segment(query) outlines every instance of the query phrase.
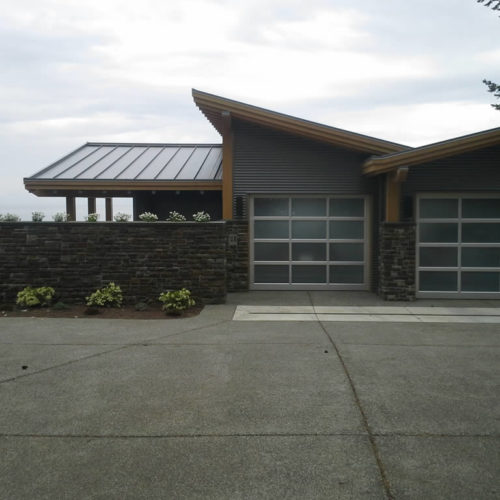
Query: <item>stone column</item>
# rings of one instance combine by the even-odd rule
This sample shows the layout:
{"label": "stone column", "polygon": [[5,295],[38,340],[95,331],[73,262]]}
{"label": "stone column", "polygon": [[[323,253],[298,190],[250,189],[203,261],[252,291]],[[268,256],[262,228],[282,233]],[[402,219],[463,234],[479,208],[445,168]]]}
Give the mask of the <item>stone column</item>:
{"label": "stone column", "polygon": [[378,293],[384,300],[393,301],[410,301],[415,300],[416,287],[415,283],[416,247],[416,225],[413,223],[404,223],[400,222],[392,223],[384,222],[380,224],[379,235],[379,280]]}

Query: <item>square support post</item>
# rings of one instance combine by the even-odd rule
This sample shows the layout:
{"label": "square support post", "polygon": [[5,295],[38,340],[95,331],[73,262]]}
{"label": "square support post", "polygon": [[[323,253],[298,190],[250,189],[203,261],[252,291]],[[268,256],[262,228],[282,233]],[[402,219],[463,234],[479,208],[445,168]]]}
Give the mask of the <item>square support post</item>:
{"label": "square support post", "polygon": [[105,220],[108,221],[112,221],[113,219],[113,207],[112,198],[105,198]]}
{"label": "square support post", "polygon": [[222,111],[222,117],[224,126],[223,131],[223,160],[222,183],[223,187],[222,194],[222,214],[224,220],[231,220],[233,217],[233,141],[233,133],[231,125],[231,114],[227,111]]}
{"label": "square support post", "polygon": [[88,214],[91,214],[96,213],[96,198],[94,197],[89,197],[88,200]]}
{"label": "square support post", "polygon": [[67,196],[66,199],[66,212],[68,217],[68,221],[76,221],[76,198],[73,196]]}
{"label": "square support post", "polygon": [[394,173],[390,172],[386,174],[386,222],[399,222],[400,218],[400,207],[401,187],[400,182],[398,182]]}

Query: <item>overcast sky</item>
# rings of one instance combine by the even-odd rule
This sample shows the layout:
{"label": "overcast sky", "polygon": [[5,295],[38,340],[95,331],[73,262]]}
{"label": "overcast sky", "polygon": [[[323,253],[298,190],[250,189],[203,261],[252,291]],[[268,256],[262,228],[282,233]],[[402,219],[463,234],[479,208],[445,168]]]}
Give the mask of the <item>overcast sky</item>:
{"label": "overcast sky", "polygon": [[[409,145],[416,146],[499,126],[500,113],[488,105],[494,100],[481,82],[483,78],[500,81],[500,49],[498,45],[499,15],[473,0],[360,0],[172,0],[3,0],[0,16],[0,213],[13,212],[29,220],[33,210],[45,211],[49,220],[54,213],[66,209],[63,198],[38,198],[24,190],[22,180],[88,141],[173,142],[220,142],[220,137],[192,102],[191,87],[299,117]],[[131,204],[115,204],[115,209],[131,212]],[[78,206],[79,219],[85,210],[81,201]]]}

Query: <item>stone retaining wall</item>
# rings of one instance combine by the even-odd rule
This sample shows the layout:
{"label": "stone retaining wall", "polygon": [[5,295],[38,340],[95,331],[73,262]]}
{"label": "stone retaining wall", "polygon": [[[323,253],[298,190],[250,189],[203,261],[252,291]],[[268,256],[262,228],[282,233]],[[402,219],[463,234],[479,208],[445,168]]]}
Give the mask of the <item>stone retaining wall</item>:
{"label": "stone retaining wall", "polygon": [[416,287],[415,282],[415,267],[416,227],[414,223],[381,223],[379,231],[379,280],[378,293],[384,300],[393,301],[410,301],[415,300]]}
{"label": "stone retaining wall", "polygon": [[[67,301],[81,300],[95,290],[113,281],[121,286],[125,297],[129,301],[157,297],[161,291],[186,287],[206,303],[224,303],[227,290],[246,290],[248,279],[248,223],[217,222],[201,223],[136,222],[126,223],[46,222],[40,223],[22,222],[17,223],[0,223],[0,302],[13,302],[17,292],[26,286],[52,286]],[[236,246],[233,239],[232,234],[236,235]]]}
{"label": "stone retaining wall", "polygon": [[228,221],[226,224],[227,233],[226,244],[226,252],[227,292],[248,291],[249,281],[249,229],[247,221]]}

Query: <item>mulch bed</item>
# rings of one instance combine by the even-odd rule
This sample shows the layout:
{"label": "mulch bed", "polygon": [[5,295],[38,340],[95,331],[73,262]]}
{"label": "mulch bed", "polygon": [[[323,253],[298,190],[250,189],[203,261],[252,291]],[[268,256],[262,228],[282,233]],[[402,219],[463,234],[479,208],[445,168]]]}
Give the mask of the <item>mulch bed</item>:
{"label": "mulch bed", "polygon": [[119,308],[97,308],[98,314],[88,314],[88,306],[81,304],[68,304],[66,309],[42,308],[20,309],[15,308],[11,311],[7,310],[0,310],[0,317],[28,317],[51,318],[86,318],[109,319],[176,319],[197,316],[203,308],[203,306],[195,306],[184,312],[179,316],[166,315],[164,311],[161,310],[161,306],[149,306],[144,310],[136,310],[133,305],[126,305]]}

